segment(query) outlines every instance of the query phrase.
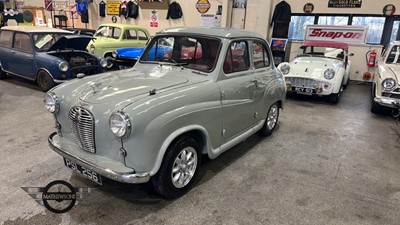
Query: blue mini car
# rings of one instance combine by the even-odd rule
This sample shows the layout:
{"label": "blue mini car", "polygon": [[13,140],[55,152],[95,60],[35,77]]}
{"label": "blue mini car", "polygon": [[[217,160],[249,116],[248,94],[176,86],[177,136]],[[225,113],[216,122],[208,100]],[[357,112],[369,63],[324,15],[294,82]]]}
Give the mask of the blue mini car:
{"label": "blue mini car", "polygon": [[[142,47],[122,48],[120,48],[113,52],[114,64],[117,68],[122,69],[130,68],[130,67],[134,66],[137,61],[145,50],[146,46]],[[172,47],[168,46],[163,46],[159,45],[156,53],[155,48],[151,48],[149,56],[153,58],[148,60],[154,60],[162,57],[172,52]]]}
{"label": "blue mini car", "polygon": [[13,75],[36,81],[40,90],[45,91],[49,90],[57,84],[75,78],[104,72],[108,61],[87,52],[86,47],[92,37],[80,35],[75,35],[71,32],[59,29],[43,27],[7,26],[0,29],[0,78],[4,78],[9,75]]}

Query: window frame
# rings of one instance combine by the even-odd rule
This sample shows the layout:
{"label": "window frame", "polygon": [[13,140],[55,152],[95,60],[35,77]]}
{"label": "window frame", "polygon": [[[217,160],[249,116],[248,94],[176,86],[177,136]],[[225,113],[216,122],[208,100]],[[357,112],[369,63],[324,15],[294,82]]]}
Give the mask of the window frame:
{"label": "window frame", "polygon": [[[260,69],[271,68],[272,62],[271,64],[271,59],[269,46],[265,41],[254,39],[253,41],[252,39],[250,44],[251,48],[250,51],[252,52],[251,57],[251,65],[255,70]],[[263,48],[263,59],[264,65],[261,67],[257,67],[255,66],[254,53],[254,45],[255,43],[259,43]],[[266,59],[268,60],[268,64],[266,66]]]}
{"label": "window frame", "polygon": [[0,46],[7,47],[7,48],[11,48],[13,45],[14,37],[14,33],[16,33],[10,30],[1,30],[0,32],[0,36],[1,38],[1,33],[5,32],[9,32],[11,35],[11,39],[9,43],[7,44],[9,45],[2,44],[0,41]]}
{"label": "window frame", "polygon": [[[13,36],[12,47],[12,48],[22,52],[31,53],[35,52],[34,51],[34,49],[32,45],[32,39],[30,34],[22,32],[15,32]],[[29,37],[28,38],[30,48],[29,50],[21,48],[17,48],[15,45],[16,41],[15,40],[17,35],[21,35]]]}

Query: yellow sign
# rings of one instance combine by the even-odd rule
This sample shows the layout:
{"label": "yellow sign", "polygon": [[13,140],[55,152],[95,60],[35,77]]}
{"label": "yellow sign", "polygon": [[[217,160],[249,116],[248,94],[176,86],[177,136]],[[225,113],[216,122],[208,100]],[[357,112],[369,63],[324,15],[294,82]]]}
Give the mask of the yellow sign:
{"label": "yellow sign", "polygon": [[118,0],[108,0],[107,3],[107,15],[119,15],[120,1]]}

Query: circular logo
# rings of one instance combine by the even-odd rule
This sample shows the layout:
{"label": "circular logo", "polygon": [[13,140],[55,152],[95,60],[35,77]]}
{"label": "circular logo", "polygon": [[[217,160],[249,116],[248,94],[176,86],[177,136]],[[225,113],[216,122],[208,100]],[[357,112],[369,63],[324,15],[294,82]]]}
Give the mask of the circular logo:
{"label": "circular logo", "polygon": [[211,5],[209,1],[207,0],[198,0],[196,4],[196,8],[198,12],[203,13],[209,12],[207,11],[210,9]]}
{"label": "circular logo", "polygon": [[396,9],[396,7],[392,4],[386,4],[388,5],[384,6],[383,10],[383,14],[386,16],[391,16],[395,13]]}
{"label": "circular logo", "polygon": [[25,22],[30,23],[34,21],[34,15],[28,10],[26,11],[24,11],[23,14],[23,18]]}
{"label": "circular logo", "polygon": [[115,23],[117,22],[117,17],[116,16],[112,16],[112,22]]}
{"label": "circular logo", "polygon": [[46,208],[52,212],[57,213],[64,213],[70,210],[75,205],[76,201],[76,194],[75,190],[72,185],[65,181],[61,180],[55,180],[47,185],[43,190],[42,197],[43,203]]}
{"label": "circular logo", "polygon": [[306,3],[303,8],[303,11],[306,13],[312,13],[314,9],[314,5],[311,3]]}

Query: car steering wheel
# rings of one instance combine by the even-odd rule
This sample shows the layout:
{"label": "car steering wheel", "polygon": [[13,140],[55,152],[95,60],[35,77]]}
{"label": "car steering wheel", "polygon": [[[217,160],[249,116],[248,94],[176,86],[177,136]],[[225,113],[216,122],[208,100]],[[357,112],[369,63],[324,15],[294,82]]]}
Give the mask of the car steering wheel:
{"label": "car steering wheel", "polygon": [[177,64],[177,62],[173,59],[169,57],[164,56],[160,58],[159,61],[162,62],[169,62]]}

